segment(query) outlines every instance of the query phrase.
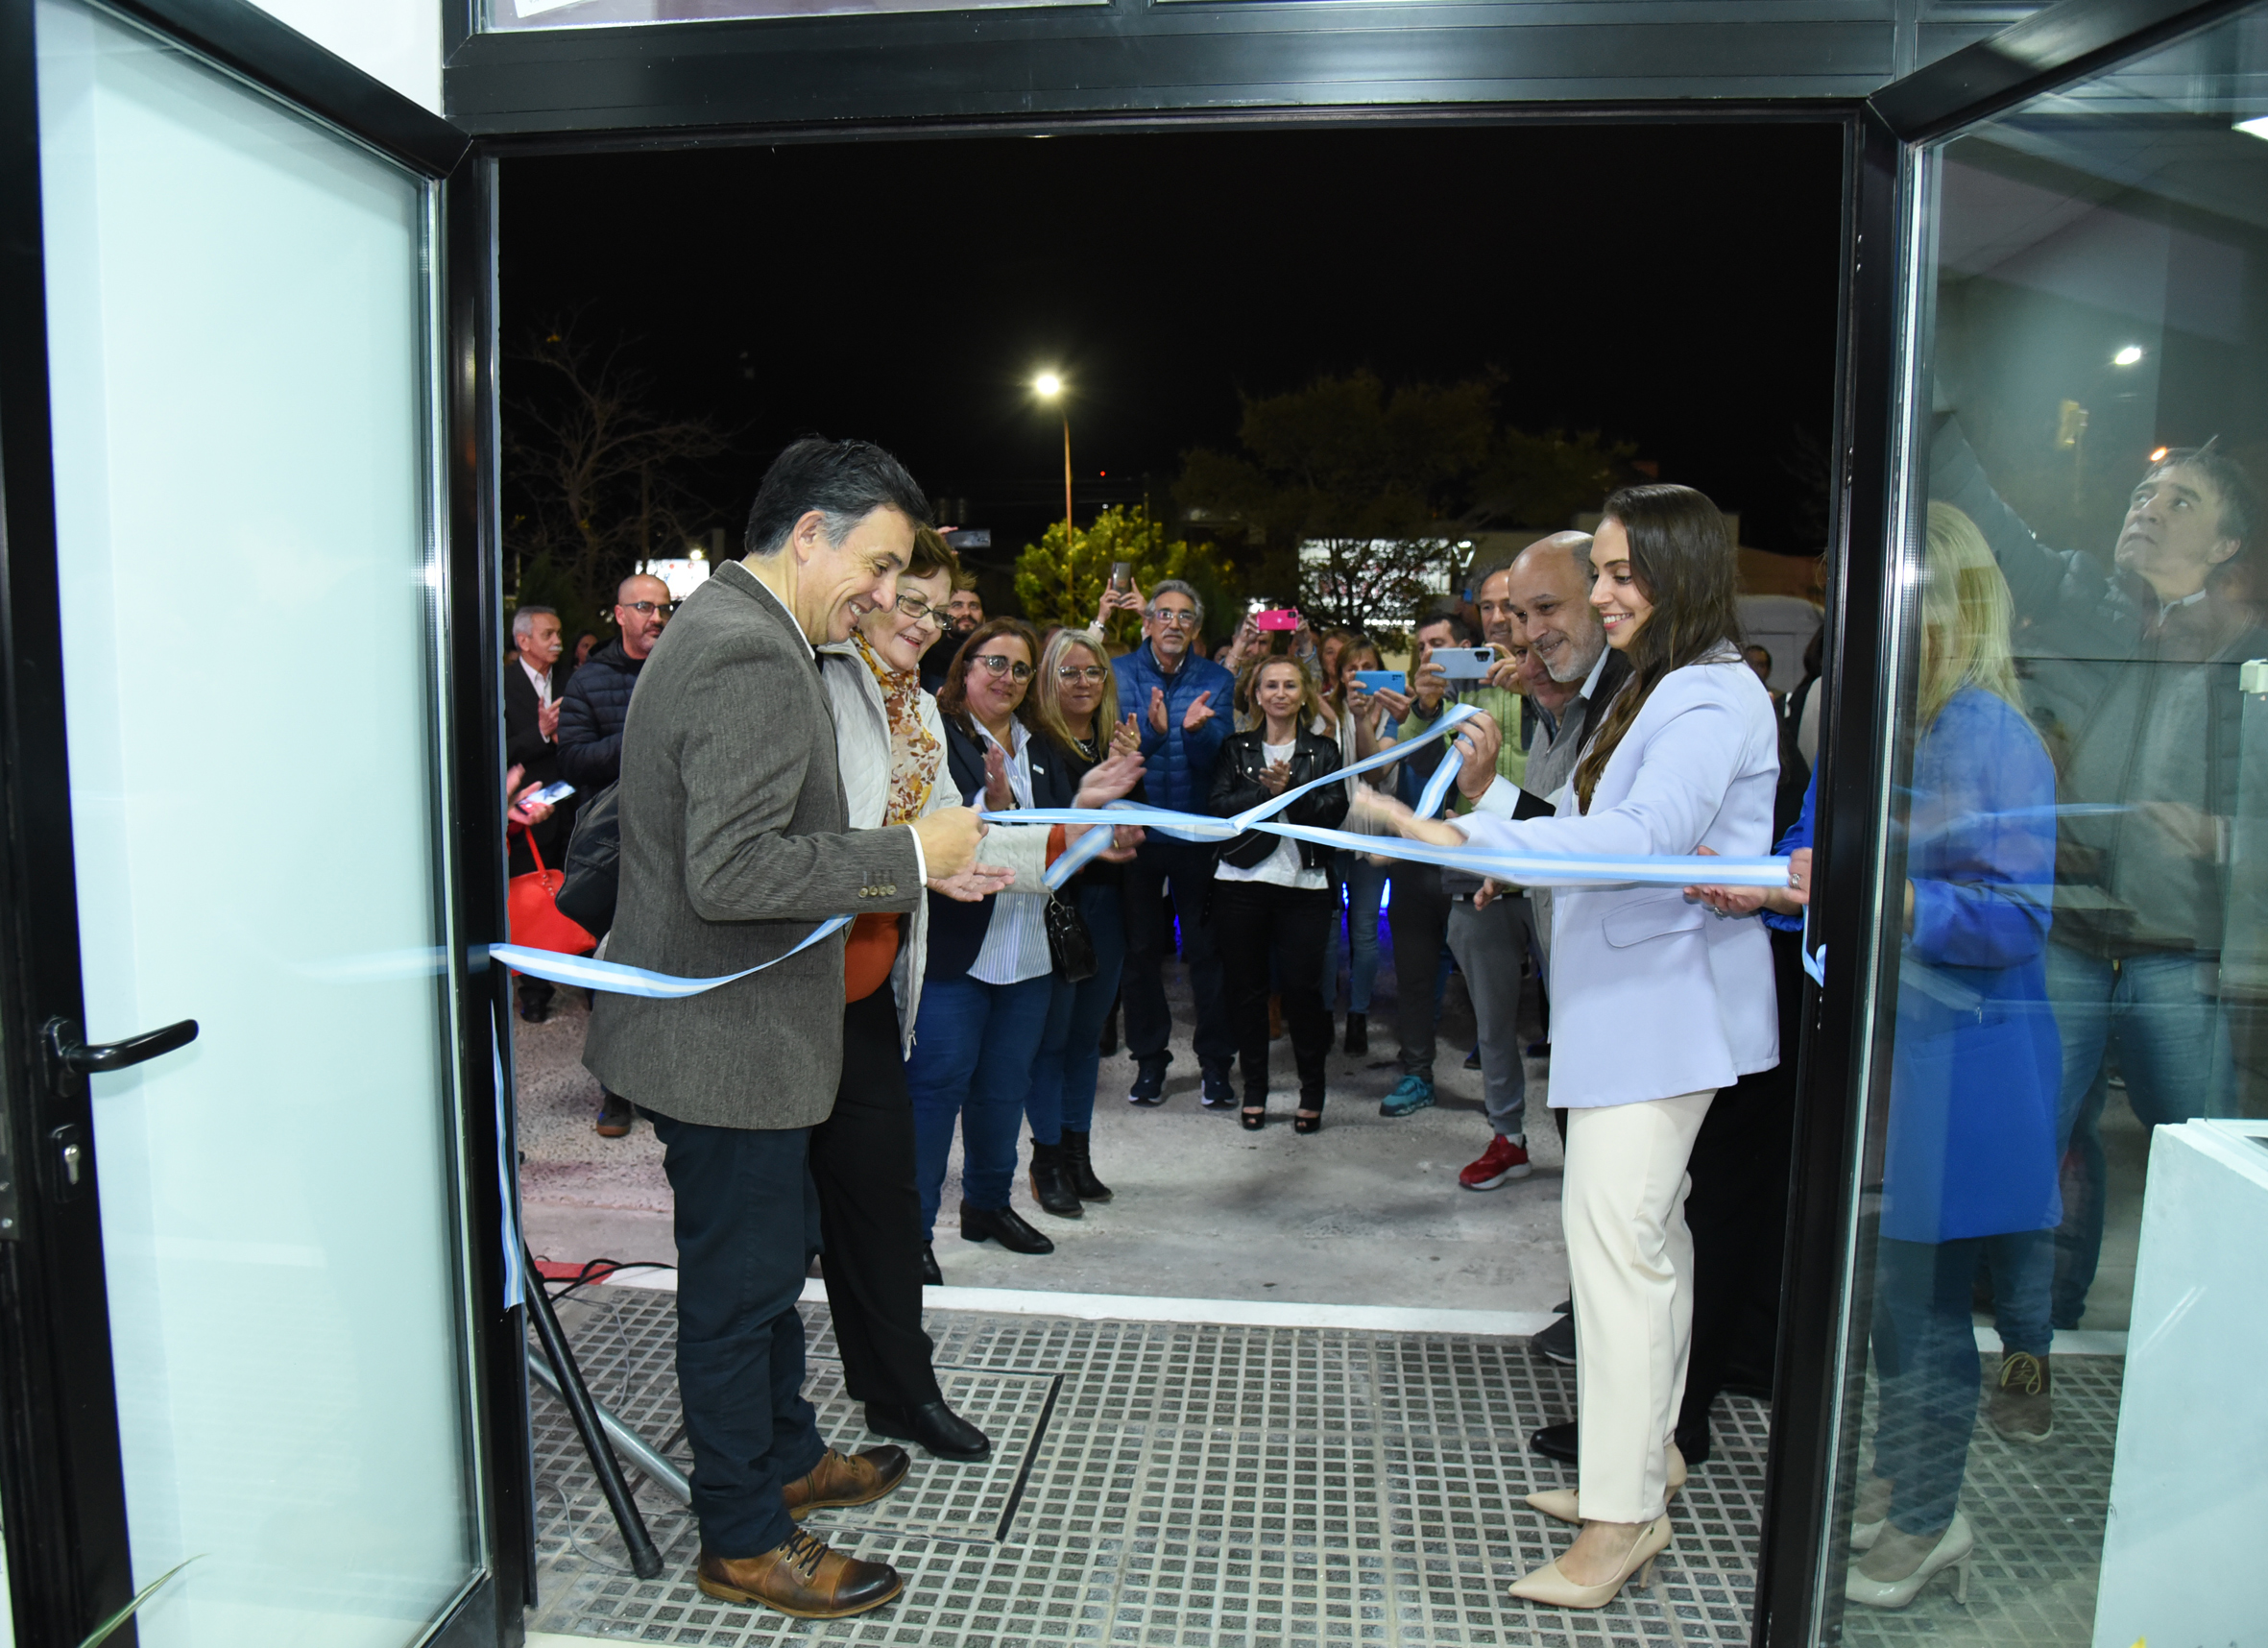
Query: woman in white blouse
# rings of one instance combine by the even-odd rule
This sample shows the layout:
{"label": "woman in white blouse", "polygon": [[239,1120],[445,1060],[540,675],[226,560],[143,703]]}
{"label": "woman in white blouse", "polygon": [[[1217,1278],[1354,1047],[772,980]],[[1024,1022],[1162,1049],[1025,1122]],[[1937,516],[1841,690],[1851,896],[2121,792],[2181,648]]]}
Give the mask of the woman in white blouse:
{"label": "woman in white blouse", "polygon": [[[1025,1103],[1053,994],[1053,966],[1046,926],[1045,868],[1084,827],[1008,826],[994,829],[979,850],[979,863],[1013,869],[1014,885],[975,905],[931,895],[922,994],[906,1073],[914,1119],[927,1271],[939,1275],[931,1244],[955,1127],[963,1146],[959,1231],[967,1242],[997,1241],[1013,1252],[1044,1255],[1054,1245],[1009,1205]],[[1035,633],[1019,619],[996,618],[971,632],[936,698],[945,732],[947,783],[966,804],[992,812],[1101,806],[1125,795],[1144,776],[1140,753],[1112,755],[1074,780],[1072,763],[1031,735],[1025,705],[1040,649]],[[1140,830],[1127,829],[1113,851],[1129,856]]]}
{"label": "woman in white blouse", "polygon": [[[1692,1310],[1692,1247],[1683,1215],[1689,1150],[1716,1090],[1778,1062],[1773,959],[1758,923],[1721,921],[1675,888],[1577,886],[1555,896],[1551,982],[1555,1054],[1550,1104],[1568,1110],[1562,1214],[1578,1328],[1579,1493],[1540,1492],[1530,1503],[1581,1528],[1564,1554],[1511,1587],[1516,1596],[1571,1608],[1604,1608],[1633,1574],[1649,1584],[1653,1560],[1672,1539],[1666,1497],[1684,1471],[1671,1440],[1686,1371]],[[1633,673],[1604,711],[1553,817],[1519,822],[1486,811],[1445,821],[1419,820],[1391,800],[1363,803],[1415,839],[1505,852],[1617,856],[1770,853],[1778,739],[1770,695],[1738,652],[1735,552],[1722,517],[1706,497],[1680,486],[1642,486],[1611,496],[1590,553],[1597,574],[1590,599]]]}
{"label": "woman in white blouse", "polygon": [[[1265,1127],[1268,1085],[1269,1037],[1267,1006],[1272,976],[1282,983],[1282,1010],[1292,1041],[1301,1087],[1293,1129],[1305,1135],[1320,1130],[1331,1027],[1316,979],[1315,955],[1324,947],[1332,910],[1329,847],[1250,830],[1226,846],[1217,867],[1211,905],[1230,993],[1230,1017],[1239,1046],[1244,1090],[1242,1122],[1246,1130]],[[1217,816],[1231,817],[1339,769],[1339,745],[1309,729],[1319,705],[1315,680],[1303,661],[1288,656],[1262,657],[1248,666],[1239,696],[1250,700],[1260,724],[1228,739],[1218,753],[1208,809]],[[1342,821],[1348,806],[1345,785],[1329,783],[1295,801],[1279,815],[1285,822],[1331,829]]]}

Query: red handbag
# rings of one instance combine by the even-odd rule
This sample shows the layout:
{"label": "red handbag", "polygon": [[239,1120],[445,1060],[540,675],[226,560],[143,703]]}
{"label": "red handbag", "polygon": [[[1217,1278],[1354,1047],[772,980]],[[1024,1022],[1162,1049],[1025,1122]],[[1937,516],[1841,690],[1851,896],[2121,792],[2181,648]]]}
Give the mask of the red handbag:
{"label": "red handbag", "polygon": [[507,909],[510,942],[527,947],[578,955],[590,954],[596,946],[596,938],[558,909],[555,896],[565,878],[565,871],[546,868],[531,833],[526,842],[538,867],[535,871],[509,879]]}

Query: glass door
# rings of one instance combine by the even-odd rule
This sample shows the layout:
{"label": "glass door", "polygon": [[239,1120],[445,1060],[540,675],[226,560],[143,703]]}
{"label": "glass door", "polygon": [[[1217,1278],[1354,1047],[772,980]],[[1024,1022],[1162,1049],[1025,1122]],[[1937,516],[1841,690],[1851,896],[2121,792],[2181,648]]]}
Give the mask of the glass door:
{"label": "glass door", "polygon": [[1876,1025],[1884,1034],[1870,1080],[1831,1523],[1817,1640],[2109,1647],[2256,1641],[2268,1605],[2253,1533],[2263,1514],[2260,1242],[2268,1224],[2268,11],[2254,7],[1911,151],[1909,399],[1893,557],[1897,602]]}
{"label": "glass door", "polygon": [[141,1642],[170,1648],[394,1648],[422,1639],[484,1571],[459,1172],[452,1144],[461,1098],[445,829],[437,235],[438,185],[230,73],[84,0],[37,0],[33,8],[57,615],[68,799],[57,832],[21,849],[75,929],[79,996],[40,1006],[53,1116],[39,1172],[52,1200],[94,1203],[103,1302],[132,1587],[173,1575],[136,1617]]}

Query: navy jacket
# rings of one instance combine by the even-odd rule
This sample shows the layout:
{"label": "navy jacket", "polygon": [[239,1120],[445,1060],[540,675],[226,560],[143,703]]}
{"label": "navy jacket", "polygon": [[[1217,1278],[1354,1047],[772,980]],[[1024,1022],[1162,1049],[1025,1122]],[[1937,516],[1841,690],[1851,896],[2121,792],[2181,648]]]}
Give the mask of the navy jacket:
{"label": "navy jacket", "polygon": [[[1114,661],[1122,712],[1134,715],[1141,731],[1141,748],[1146,762],[1146,792],[1150,805],[1200,814],[1207,813],[1213,766],[1233,725],[1235,679],[1227,669],[1196,655],[1194,645],[1175,674],[1163,673],[1148,642]],[[1207,691],[1214,717],[1195,732],[1184,733],[1181,721],[1194,699]],[[1166,693],[1168,732],[1160,736],[1150,724],[1149,709],[1152,691],[1161,687]]]}
{"label": "navy jacket", "polygon": [[588,794],[618,780],[622,736],[632,693],[644,662],[628,659],[618,638],[594,652],[571,676],[563,698],[558,732],[560,775]]}
{"label": "navy jacket", "polygon": [[[925,978],[949,980],[965,977],[980,952],[989,929],[997,894],[973,904],[953,899],[929,891],[929,922]],[[1041,809],[1070,808],[1075,801],[1080,772],[1052,742],[1035,733],[1028,746],[1034,806]],[[985,785],[984,740],[951,715],[944,717],[947,747],[947,778],[967,806],[982,809]]]}

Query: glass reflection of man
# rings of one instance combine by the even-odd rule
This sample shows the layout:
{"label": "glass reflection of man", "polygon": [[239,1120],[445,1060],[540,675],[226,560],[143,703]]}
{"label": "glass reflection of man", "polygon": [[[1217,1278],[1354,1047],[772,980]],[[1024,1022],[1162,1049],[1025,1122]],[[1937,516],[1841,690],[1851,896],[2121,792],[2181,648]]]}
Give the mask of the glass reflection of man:
{"label": "glass reflection of man", "polygon": [[2147,1126],[2235,1111],[2230,1028],[2217,991],[2226,893],[2228,826],[2237,808],[2241,663],[2268,654],[2268,641],[2234,576],[2256,528],[2256,497],[2240,466],[2212,447],[2168,451],[2135,487],[2107,568],[2099,556],[2047,548],[1993,492],[1955,421],[1946,420],[1933,447],[1931,497],[1965,510],[1984,531],[2015,595],[2028,708],[2059,769],[2059,864],[2046,978],[2064,1053],[2058,1127],[2069,1147],[2052,1314],[2057,1328],[2077,1327],[2100,1255],[2107,1174],[2099,1129],[2113,1057],[2134,1113]]}

